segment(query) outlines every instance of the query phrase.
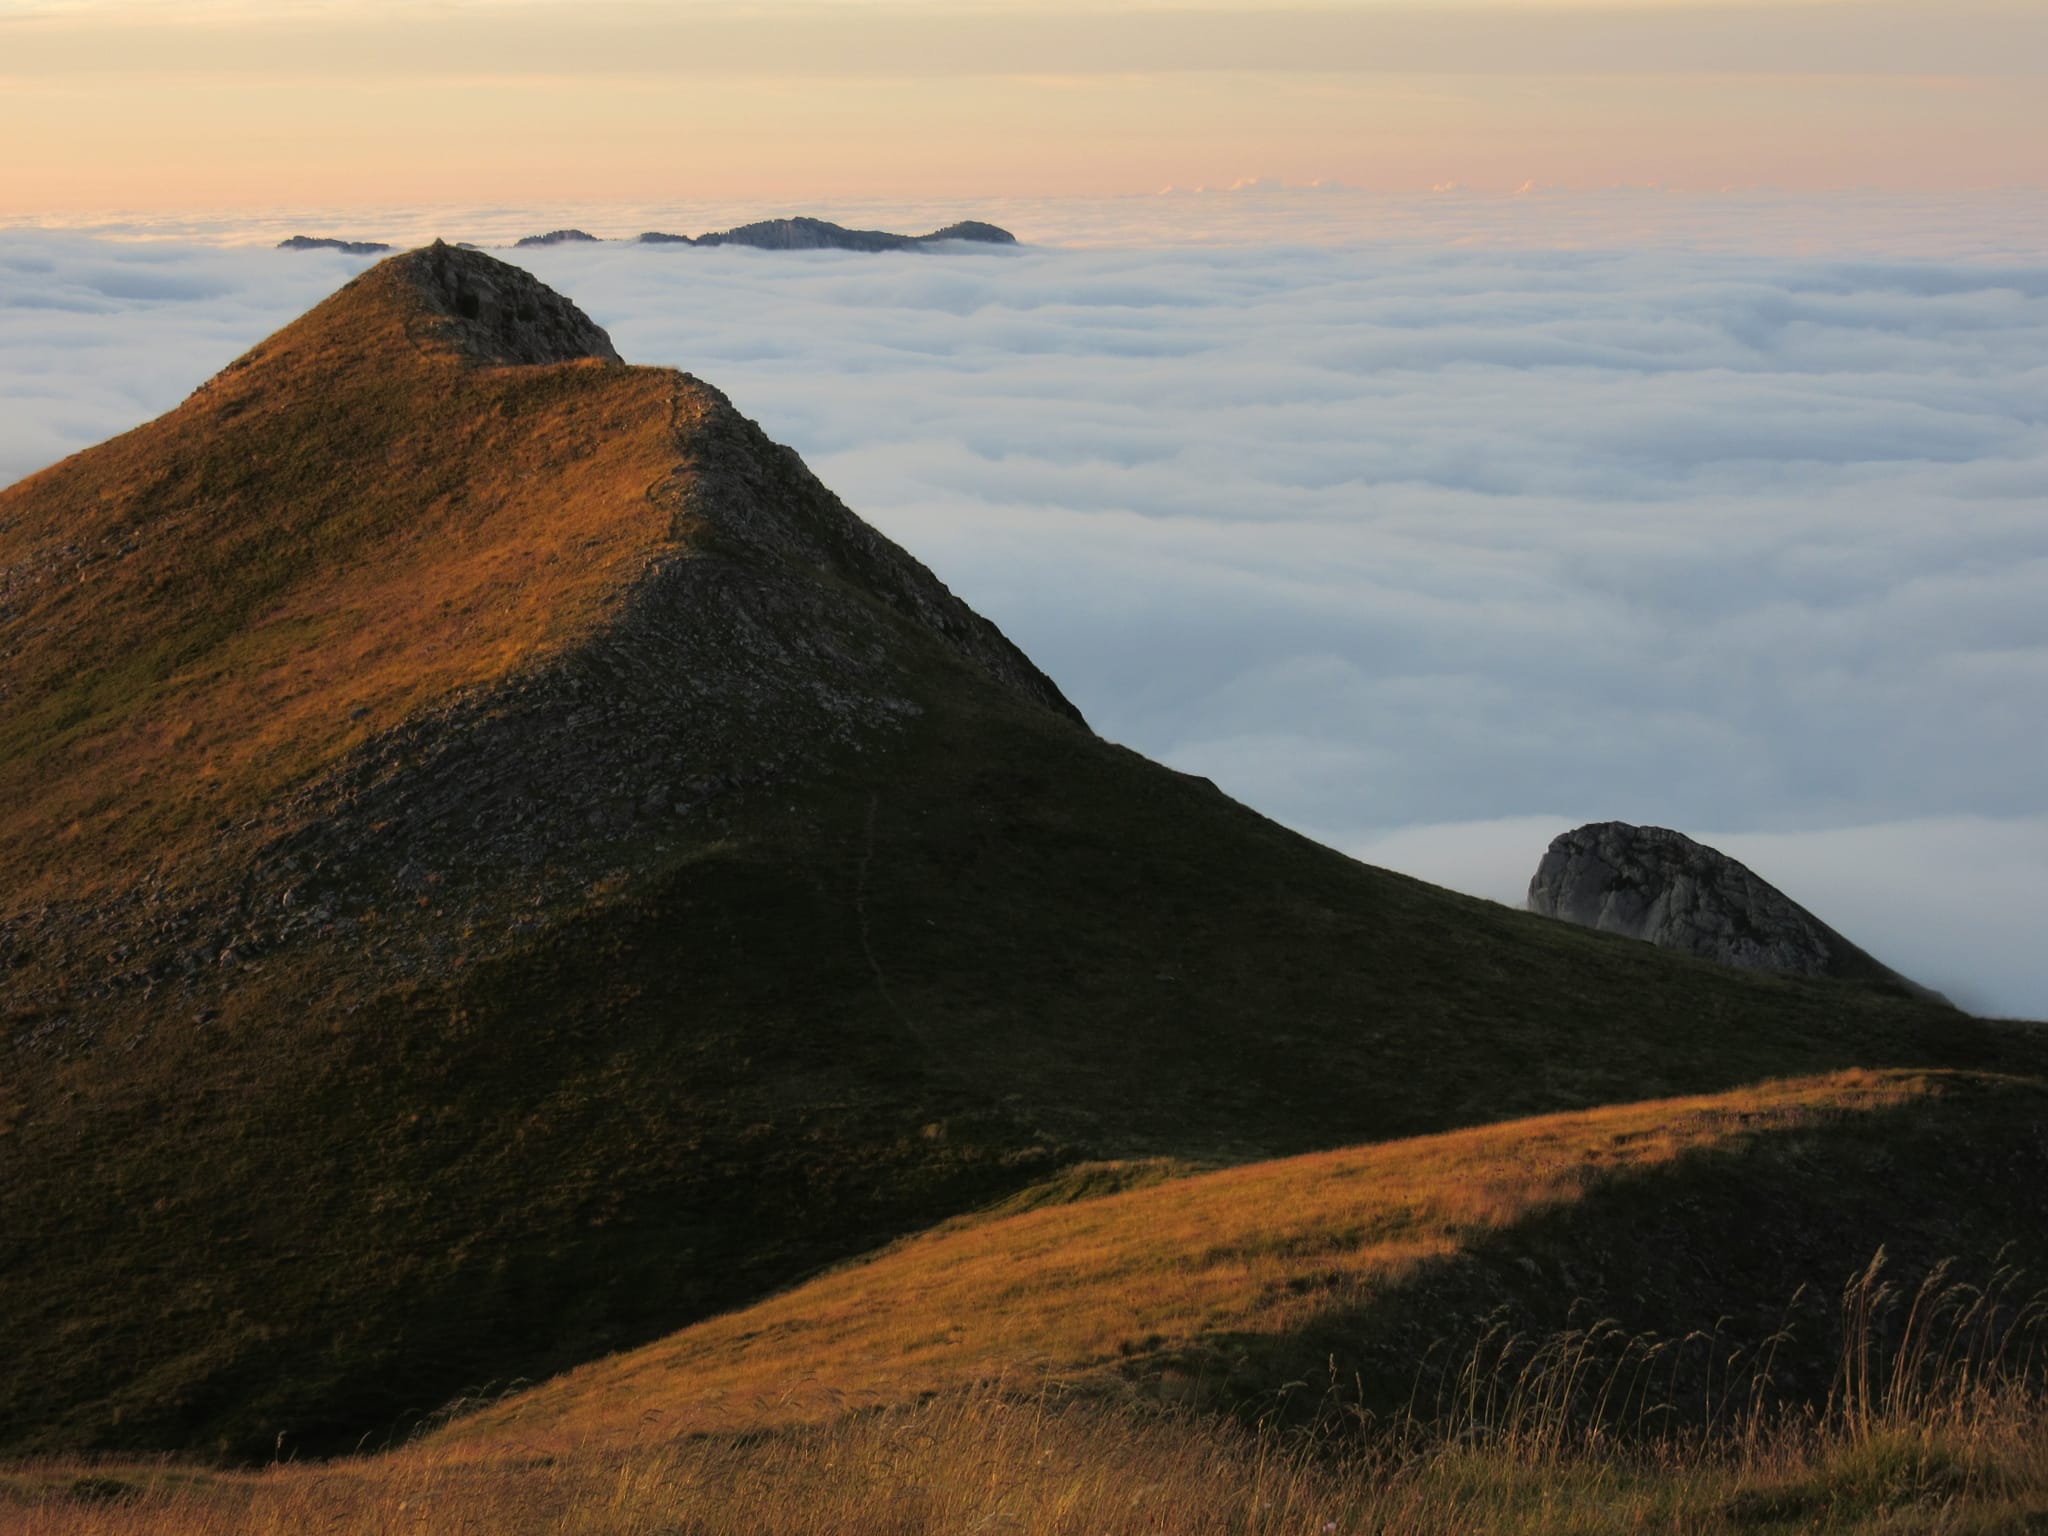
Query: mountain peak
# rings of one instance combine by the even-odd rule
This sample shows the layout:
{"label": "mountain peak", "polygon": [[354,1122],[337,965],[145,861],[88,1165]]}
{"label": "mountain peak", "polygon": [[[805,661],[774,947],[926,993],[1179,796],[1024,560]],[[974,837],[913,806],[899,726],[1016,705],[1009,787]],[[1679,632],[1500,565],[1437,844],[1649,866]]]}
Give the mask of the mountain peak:
{"label": "mountain peak", "polygon": [[402,284],[413,292],[436,322],[436,336],[477,361],[494,365],[549,364],[592,358],[615,364],[622,362],[607,333],[574,304],[523,269],[482,253],[438,242],[393,258],[364,274],[366,279]]}
{"label": "mountain peak", "polygon": [[[710,385],[669,369],[625,366],[595,322],[521,268],[439,243],[380,263],[246,354],[165,417],[0,492],[0,588],[29,640],[6,655],[7,730],[0,732],[0,872],[0,937],[28,911],[54,979],[72,942],[107,931],[106,892],[131,891],[161,862],[197,891],[222,871],[267,867],[309,838],[372,881],[437,849],[480,872],[477,817],[499,829],[519,866],[609,865],[715,793],[678,787],[801,777],[924,713],[923,694],[957,687],[1081,722],[1055,685],[916,560],[864,523]],[[412,812],[357,816],[390,792],[464,804],[467,832],[424,836]],[[615,837],[592,837],[592,795],[633,780],[621,797]],[[493,868],[475,886],[495,902],[517,884]],[[76,1033],[96,1037],[105,1013],[93,1007]],[[519,761],[516,785],[481,766]]]}

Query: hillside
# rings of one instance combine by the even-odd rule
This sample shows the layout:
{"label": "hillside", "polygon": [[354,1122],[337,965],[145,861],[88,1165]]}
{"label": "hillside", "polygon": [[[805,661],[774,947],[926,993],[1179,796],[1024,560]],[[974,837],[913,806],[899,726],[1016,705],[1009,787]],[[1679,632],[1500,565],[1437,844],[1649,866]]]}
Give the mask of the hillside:
{"label": "hillside", "polygon": [[589,319],[515,267],[440,246],[381,263],[148,425],[0,492],[0,1359],[0,1446],[184,1448],[228,1456],[333,1448],[398,1433],[466,1390],[549,1373],[648,1340],[1095,1158],[1234,1163],[1861,1065],[2043,1074],[2039,1032],[1967,1019],[1885,987],[1743,975],[1461,897],[1353,862],[1092,734],[1050,680],[910,557],[869,529],[708,385],[670,370],[626,367]]}
{"label": "hillside", "polygon": [[[1161,1182],[1157,1167],[1103,1168],[1094,1177],[1111,1192],[953,1223],[770,1299],[574,1372],[456,1421],[439,1443],[473,1453],[550,1450],[827,1422],[856,1406],[898,1406],[994,1380],[1029,1389],[1038,1379],[1208,1406],[1319,1409],[1326,1393],[1387,1416],[1423,1402],[1497,1324],[1536,1338],[1592,1322],[1667,1341],[1711,1332],[1714,1348],[1667,1359],[1647,1387],[1659,1403],[1708,1391],[1709,1352],[1722,1410],[1746,1400],[1747,1366],[1788,1323],[1770,1358],[1776,1391],[1819,1398],[1841,1353],[1837,1294],[1885,1247],[1888,1280],[1907,1293],[1946,1256],[1971,1255],[1960,1278],[1987,1279],[1993,1256],[2047,1275],[2048,1084],[1968,1075],[1852,1072],[1698,1098],[1633,1104],[1273,1161]],[[1966,1177],[1979,1198],[1954,1200],[1946,1192]]]}

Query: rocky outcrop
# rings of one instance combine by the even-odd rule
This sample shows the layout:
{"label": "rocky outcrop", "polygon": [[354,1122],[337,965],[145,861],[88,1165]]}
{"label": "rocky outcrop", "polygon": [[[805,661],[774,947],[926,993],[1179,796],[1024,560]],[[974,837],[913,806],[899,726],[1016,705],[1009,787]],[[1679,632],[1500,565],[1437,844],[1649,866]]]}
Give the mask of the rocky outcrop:
{"label": "rocky outcrop", "polygon": [[615,364],[621,360],[607,333],[571,302],[519,267],[439,242],[396,259],[417,299],[435,318],[438,335],[478,361],[500,365],[531,365],[594,358]]}
{"label": "rocky outcrop", "polygon": [[1940,996],[1889,969],[1736,860],[1670,829],[1605,822],[1585,825],[1554,838],[1530,883],[1527,904],[1531,912],[1674,949],[1726,965],[1804,975],[1892,983],[1926,999]]}
{"label": "rocky outcrop", "polygon": [[301,235],[290,237],[278,243],[277,249],[294,251],[333,250],[352,255],[371,255],[387,253],[394,249],[391,245],[380,242],[347,240],[330,237],[309,237]]}

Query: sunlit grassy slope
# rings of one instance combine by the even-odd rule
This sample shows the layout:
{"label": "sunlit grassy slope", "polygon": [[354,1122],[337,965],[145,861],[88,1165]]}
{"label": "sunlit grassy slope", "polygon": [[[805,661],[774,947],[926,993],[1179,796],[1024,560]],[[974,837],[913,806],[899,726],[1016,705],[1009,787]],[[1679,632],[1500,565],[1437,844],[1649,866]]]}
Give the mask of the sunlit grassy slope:
{"label": "sunlit grassy slope", "polygon": [[471,1388],[549,1374],[759,1298],[834,1263],[1037,1184],[1069,1163],[1141,1156],[1218,1165],[1858,1066],[2043,1073],[2041,1034],[1967,1019],[1884,989],[1743,975],[1530,917],[1354,863],[1088,731],[1024,658],[701,383],[588,359],[515,366],[447,349],[404,262],[379,267],[166,418],[0,494],[5,613],[0,763],[0,1446],[189,1448],[223,1456],[340,1448],[397,1435]]}
{"label": "sunlit grassy slope", "polygon": [[617,607],[636,562],[671,537],[668,514],[645,494],[671,467],[673,374],[586,361],[486,370],[426,337],[432,319],[397,269],[380,267],[251,353],[168,415],[0,492],[0,560],[9,620],[5,711],[0,713],[0,834],[19,901],[53,899],[116,883],[136,867],[165,868],[204,855],[221,819],[256,814],[340,755],[455,694],[574,644]]}
{"label": "sunlit grassy slope", "polygon": [[[1832,1261],[1842,1241],[1880,1229],[1909,1245],[1980,1242],[1998,1225],[1938,1201],[1943,1177],[1991,1179],[2006,1196],[2040,1180],[2042,1085],[1950,1075],[1848,1073],[1701,1098],[1599,1110],[1180,1179],[1165,1165],[1078,1168],[1002,1213],[976,1216],[652,1349],[596,1365],[385,1454],[230,1473],[179,1463],[38,1459],[0,1468],[0,1531],[35,1536],[265,1536],[288,1531],[676,1532],[907,1536],[942,1532],[1409,1533],[2027,1533],[2048,1503],[2040,1365],[2048,1297],[1974,1263],[1916,1286],[1894,1258],[1779,1313],[1762,1351],[1742,1349],[1744,1317],[1721,1315],[1710,1331],[1615,1347],[1618,1327],[1591,1310],[1518,1353],[1469,1315],[1474,1276],[1515,1277],[1525,1300],[1551,1295],[1565,1255],[1593,1289],[1658,1281],[1650,1310],[1747,1300],[1761,1276]],[[1336,1365],[1263,1400],[1259,1424],[1189,1410],[1219,1340],[1263,1342],[1272,1368],[1319,1336],[1357,1346],[1387,1339],[1405,1313],[1446,1348],[1440,1380],[1404,1339],[1407,1399],[1379,1412]],[[1769,1382],[1796,1389],[1802,1366],[1819,1368],[1804,1402],[1755,1390],[1760,1362]],[[2008,1216],[2040,1248],[2036,1214],[2023,1196]],[[1103,1344],[1149,1322],[1166,1329],[1136,1348]],[[1278,1412],[1299,1396],[1322,1412],[1312,1427]],[[1540,1305],[1511,1320],[1542,1327]],[[1669,1284],[1681,1266],[1708,1277]]]}
{"label": "sunlit grassy slope", "polygon": [[2033,1536],[2048,1505],[2048,1410],[2025,1395],[1938,1397],[1914,1413],[1839,1418],[1722,1444],[1665,1446],[1639,1456],[1575,1439],[1557,1447],[1483,1435],[1443,1436],[1395,1459],[1254,1436],[1213,1421],[1135,1414],[988,1391],[794,1430],[480,1460],[436,1451],[228,1472],[164,1464],[45,1462],[0,1472],[0,1530],[12,1536],[358,1536],[475,1531],[514,1536],[935,1536],[1000,1531],[1022,1536],[1099,1536],[1104,1530],[1153,1536],[1559,1536],[1729,1536]]}
{"label": "sunlit grassy slope", "polygon": [[1474,1315],[1500,1304],[1526,1329],[1564,1326],[1574,1308],[1668,1337],[1720,1325],[1725,1350],[1761,1345],[1802,1282],[1825,1282],[1823,1306],[1800,1316],[1810,1336],[1780,1347],[1786,1386],[1815,1351],[1832,1359],[1832,1293],[1884,1243],[1906,1267],[1952,1252],[2048,1259],[2040,1181],[2048,1175],[2048,1085],[2003,1079],[1853,1072],[1702,1097],[1637,1104],[1255,1164],[1024,1212],[959,1222],[648,1347],[590,1365],[457,1422],[443,1442],[481,1449],[559,1450],[590,1443],[813,1422],[994,1379],[1119,1382],[1174,1400],[1269,1407],[1290,1379],[1337,1385],[1385,1413],[1426,1383],[1428,1348],[1465,1346]]}

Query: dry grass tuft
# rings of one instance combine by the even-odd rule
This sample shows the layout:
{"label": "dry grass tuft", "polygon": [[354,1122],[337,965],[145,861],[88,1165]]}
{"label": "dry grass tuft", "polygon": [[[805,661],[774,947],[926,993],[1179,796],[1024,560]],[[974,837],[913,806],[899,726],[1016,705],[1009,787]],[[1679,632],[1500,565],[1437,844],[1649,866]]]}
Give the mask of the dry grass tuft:
{"label": "dry grass tuft", "polygon": [[1813,1417],[1736,1416],[1722,1432],[1618,1442],[1574,1413],[1584,1352],[1570,1339],[1537,1350],[1540,1365],[1501,1380],[1470,1376],[1471,1414],[1408,1423],[1362,1439],[1253,1431],[1229,1420],[1064,1399],[1046,1384],[1022,1392],[1005,1383],[785,1431],[686,1438],[620,1450],[587,1445],[552,1454],[506,1450],[483,1460],[427,1445],[377,1458],[234,1473],[195,1472],[169,1464],[36,1463],[0,1478],[0,1530],[25,1536],[276,1536],[313,1530],[352,1536],[470,1531],[605,1536],[909,1536],[926,1532],[1077,1536],[1105,1531],[1216,1535],[1506,1532],[2034,1532],[2048,1509],[2048,1402],[2032,1385],[2039,1302],[1999,1318],[1998,1293],[1936,1280],[1900,1302],[1876,1265],[1847,1288],[1844,1315],[1854,1326],[1835,1400]]}

